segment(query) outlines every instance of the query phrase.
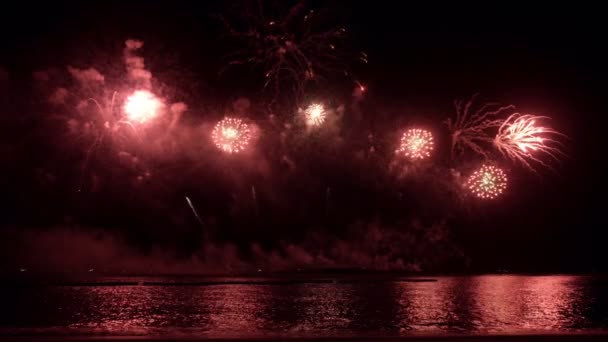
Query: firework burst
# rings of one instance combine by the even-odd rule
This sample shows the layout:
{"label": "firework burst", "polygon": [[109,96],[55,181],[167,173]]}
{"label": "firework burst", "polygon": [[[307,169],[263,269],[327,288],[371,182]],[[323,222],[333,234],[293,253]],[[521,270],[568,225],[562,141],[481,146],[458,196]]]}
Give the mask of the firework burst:
{"label": "firework burst", "polygon": [[228,153],[237,153],[243,151],[248,145],[251,139],[251,131],[249,125],[245,123],[240,119],[236,118],[227,117],[217,123],[212,132],[212,139],[216,146],[221,150]]}
{"label": "firework burst", "polygon": [[325,109],[323,105],[319,104],[311,104],[304,112],[306,124],[310,127],[316,126],[320,126],[326,119],[327,114]]}
{"label": "firework burst", "polygon": [[494,199],[503,193],[507,186],[507,177],[503,170],[495,166],[486,164],[472,174],[465,183],[465,185],[473,195],[479,198],[486,199]]}
{"label": "firework burst", "polygon": [[432,134],[426,130],[415,128],[407,130],[401,137],[400,146],[396,152],[405,156],[410,159],[415,160],[424,159],[429,157],[434,147],[434,143]]}
{"label": "firework burst", "polygon": [[564,154],[559,148],[560,143],[554,137],[563,135],[549,127],[538,125],[546,117],[530,115],[523,115],[516,113],[507,118],[499,128],[498,133],[494,140],[494,144],[499,151],[504,155],[512,159],[520,162],[525,166],[533,170],[530,160],[536,162],[544,166],[549,166],[538,157],[539,154],[545,154],[558,161],[558,156]]}
{"label": "firework burst", "polygon": [[227,68],[246,65],[260,68],[265,76],[264,89],[272,94],[272,105],[282,98],[295,100],[296,103],[302,99],[308,84],[326,80],[339,75],[351,76],[348,66],[355,58],[362,63],[367,63],[367,57],[365,53],[356,54],[348,48],[346,28],[328,26],[326,18],[327,10],[317,9],[307,2],[299,1],[293,3],[285,2],[254,2],[243,2],[227,13],[219,17],[228,37],[232,38],[239,49],[230,55]]}
{"label": "firework burst", "polygon": [[138,90],[128,97],[125,103],[124,108],[127,117],[130,122],[137,122],[142,124],[158,116],[159,110],[162,104],[158,98],[148,91],[144,90]]}
{"label": "firework burst", "polygon": [[488,153],[484,145],[489,145],[492,141],[492,137],[488,130],[500,127],[503,121],[495,117],[507,110],[514,108],[512,105],[499,107],[494,103],[488,103],[484,104],[475,111],[473,109],[475,100],[478,95],[474,95],[467,103],[459,100],[455,101],[456,113],[454,120],[448,118],[446,123],[451,133],[451,155],[453,159],[455,152],[462,153],[467,149],[488,158]]}

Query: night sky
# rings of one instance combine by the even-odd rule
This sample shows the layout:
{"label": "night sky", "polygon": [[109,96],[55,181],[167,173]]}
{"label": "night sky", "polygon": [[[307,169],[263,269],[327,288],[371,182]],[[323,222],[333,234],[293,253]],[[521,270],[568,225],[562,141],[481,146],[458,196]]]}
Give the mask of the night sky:
{"label": "night sky", "polygon": [[[113,272],[250,272],[257,270],[333,269],[337,268],[437,272],[605,272],[604,176],[606,55],[604,51],[606,24],[598,5],[536,5],[507,3],[489,5],[391,2],[305,1],[305,7],[317,9],[328,27],[346,27],[348,51],[365,51],[369,64],[350,57],[346,62],[354,78],[335,73],[313,87],[304,99],[322,98],[333,108],[344,106],[344,114],[321,133],[307,136],[285,126],[297,113],[296,107],[268,108],[262,71],[245,67],[220,72],[237,46],[216,18],[252,4],[215,1],[182,4],[113,1],[94,4],[70,3],[25,4],[2,11],[1,30],[0,76],[2,189],[0,272],[24,268],[44,272],[81,271],[91,268]],[[95,68],[106,76],[106,84],[124,72],[123,50],[126,39],[143,40],[141,55],[154,80],[152,88],[171,103],[182,102],[189,106],[168,141],[141,147],[142,141],[124,143],[121,148],[102,144],[82,171],[89,140],[70,140],[66,127],[72,113],[52,106],[46,100],[54,87],[73,85],[66,68]],[[448,161],[449,133],[443,121],[454,113],[453,100],[470,98],[478,92],[478,100],[516,105],[517,111],[549,116],[551,126],[568,136],[562,140],[567,157],[535,173],[506,159],[500,159],[511,180],[505,195],[490,202],[461,195],[450,183],[450,169],[468,173],[481,158],[467,153],[457,162]],[[246,155],[226,155],[214,148],[209,137],[213,124],[245,98],[251,103],[246,115],[259,127],[259,136]],[[432,127],[438,146],[429,165],[410,172],[396,170],[394,151],[400,129],[414,123]],[[354,79],[368,87],[362,99],[353,98]],[[142,139],[159,137],[164,128],[154,126]],[[203,223],[196,218],[184,197],[191,199]],[[50,80],[35,79],[38,71],[50,76]],[[275,8],[288,8],[291,2],[283,2]]]}

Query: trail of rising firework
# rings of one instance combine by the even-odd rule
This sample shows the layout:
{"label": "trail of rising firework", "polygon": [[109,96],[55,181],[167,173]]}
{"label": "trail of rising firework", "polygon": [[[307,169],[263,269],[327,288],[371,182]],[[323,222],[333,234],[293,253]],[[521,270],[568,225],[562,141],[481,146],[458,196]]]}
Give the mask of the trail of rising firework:
{"label": "trail of rising firework", "polygon": [[187,203],[191,209],[198,222],[202,225],[200,226],[204,226],[202,220],[198,214],[196,210],[188,196],[185,196]]}

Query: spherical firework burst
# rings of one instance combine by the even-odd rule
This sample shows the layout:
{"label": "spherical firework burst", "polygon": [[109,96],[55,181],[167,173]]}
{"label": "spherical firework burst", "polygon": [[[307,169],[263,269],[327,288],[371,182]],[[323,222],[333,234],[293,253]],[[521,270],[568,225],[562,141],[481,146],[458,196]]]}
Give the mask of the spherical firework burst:
{"label": "spherical firework burst", "polygon": [[502,194],[502,192],[507,188],[507,177],[503,170],[492,165],[484,165],[472,174],[468,179],[465,185],[476,197],[484,199],[493,199]]}
{"label": "spherical firework burst", "polygon": [[217,123],[212,132],[212,139],[216,146],[223,151],[229,153],[237,153],[243,151],[249,143],[251,139],[251,132],[248,124],[244,123],[241,119],[235,118],[227,117]]}
{"label": "spherical firework burst", "polygon": [[319,126],[325,121],[326,117],[326,112],[324,107],[320,104],[311,104],[304,112],[306,124],[309,126]]}
{"label": "spherical firework burst", "polygon": [[128,97],[125,103],[124,108],[126,114],[129,121],[133,122],[144,123],[156,117],[162,104],[160,100],[150,92],[145,90],[138,90]]}
{"label": "spherical firework burst", "polygon": [[563,155],[563,153],[559,148],[560,143],[555,139],[551,138],[562,134],[549,127],[545,127],[538,124],[545,117],[515,113],[507,118],[502,124],[494,140],[494,144],[499,151],[513,160],[517,160],[527,167],[533,170],[529,160],[534,161],[544,166],[549,166],[536,156],[539,154],[546,154],[557,160],[559,155]]}
{"label": "spherical firework burst", "polygon": [[408,130],[401,136],[400,146],[397,152],[413,160],[424,159],[429,157],[434,147],[433,136],[428,130],[413,128]]}

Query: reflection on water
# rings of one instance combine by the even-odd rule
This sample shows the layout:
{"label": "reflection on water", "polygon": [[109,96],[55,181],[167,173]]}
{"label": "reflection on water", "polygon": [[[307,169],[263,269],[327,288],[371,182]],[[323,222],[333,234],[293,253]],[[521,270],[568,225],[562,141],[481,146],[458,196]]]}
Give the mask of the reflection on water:
{"label": "reflection on water", "polygon": [[439,277],[436,282],[404,282],[397,280],[320,283],[260,284],[233,284],[208,286],[49,286],[1,289],[0,334],[22,332],[87,333],[120,335],[129,334],[197,334],[206,336],[276,334],[313,335],[332,335],[366,333],[389,335],[422,332],[494,332],[513,333],[546,330],[559,331],[608,328],[608,301],[605,294],[608,284],[603,278],[576,276],[481,276],[477,277]]}
{"label": "reflection on water", "polygon": [[[401,325],[403,329],[418,331],[453,331],[514,332],[518,331],[567,330],[590,328],[602,329],[607,327],[608,307],[594,299],[594,292],[600,292],[606,289],[602,281],[589,277],[557,276],[481,276],[461,278],[463,277],[441,278],[436,284],[416,283],[401,283],[399,297]],[[596,321],[585,312],[594,305],[605,313],[601,321]]]}

